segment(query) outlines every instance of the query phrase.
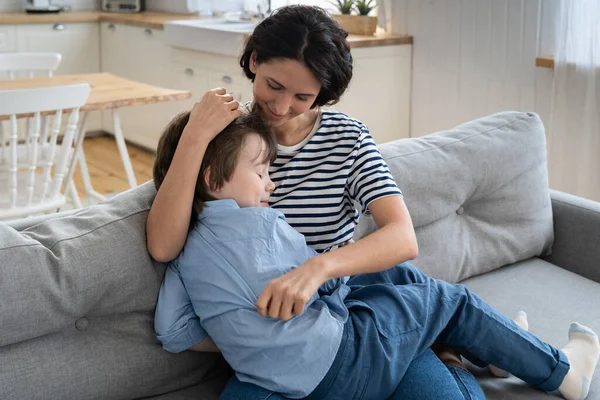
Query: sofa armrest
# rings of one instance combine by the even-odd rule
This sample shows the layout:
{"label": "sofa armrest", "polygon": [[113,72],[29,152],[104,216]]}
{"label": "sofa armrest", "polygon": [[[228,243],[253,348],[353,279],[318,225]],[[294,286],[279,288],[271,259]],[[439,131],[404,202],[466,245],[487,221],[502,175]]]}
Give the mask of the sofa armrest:
{"label": "sofa armrest", "polygon": [[554,224],[554,242],[551,255],[543,259],[570,271],[600,283],[600,203],[558,191],[551,190],[551,196]]}

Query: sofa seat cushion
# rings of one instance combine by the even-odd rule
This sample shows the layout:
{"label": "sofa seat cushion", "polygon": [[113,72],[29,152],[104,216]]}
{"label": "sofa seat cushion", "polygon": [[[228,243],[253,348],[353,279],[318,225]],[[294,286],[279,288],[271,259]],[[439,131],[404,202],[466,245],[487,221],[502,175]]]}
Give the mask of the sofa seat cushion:
{"label": "sofa seat cushion", "polygon": [[[527,311],[530,331],[545,341],[558,348],[564,346],[568,340],[568,329],[571,322],[576,321],[591,328],[596,332],[600,332],[600,284],[580,276],[537,258],[532,258],[462,282],[471,290],[496,308],[505,315],[511,317],[521,310]],[[470,366],[482,385],[489,400],[548,399],[548,394],[532,389],[515,377],[504,380],[492,377],[487,371]],[[600,369],[596,369],[588,399],[600,399]]]}
{"label": "sofa seat cushion", "polygon": [[[453,129],[417,138],[398,140],[381,145],[380,150],[403,194],[414,223],[420,249],[419,256],[413,263],[428,275],[451,282],[456,282],[518,261],[548,253],[553,240],[553,224],[547,172],[545,130],[539,117],[534,113],[503,112],[466,123]],[[363,217],[356,236],[363,235],[375,229],[371,220]]]}
{"label": "sofa seat cushion", "polygon": [[0,222],[0,353],[0,399],[77,399],[90,398],[105,399],[149,397],[163,394],[201,383],[197,388],[196,399],[215,400],[231,372],[220,354],[186,352],[179,354],[166,353],[155,338],[153,320],[158,291],[165,271],[165,265],[153,261],[148,254],[145,244],[145,223],[155,192],[153,183],[149,182],[102,203],[70,213],[30,221],[26,220],[14,223],[14,227]]}

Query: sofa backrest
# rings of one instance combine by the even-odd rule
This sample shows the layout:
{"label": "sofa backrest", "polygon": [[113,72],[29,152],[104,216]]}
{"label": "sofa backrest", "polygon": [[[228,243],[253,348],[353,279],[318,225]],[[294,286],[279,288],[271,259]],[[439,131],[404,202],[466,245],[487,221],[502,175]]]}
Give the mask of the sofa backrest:
{"label": "sofa backrest", "polygon": [[175,355],[163,351],[154,334],[153,317],[158,292],[166,265],[152,261],[145,248],[145,221],[156,191],[151,181],[135,189],[123,193],[106,202],[73,212],[39,219],[16,221],[12,224],[20,230],[0,222],[0,360],[0,397],[4,399],[75,399],[92,398],[105,399],[150,397],[205,382],[196,399],[215,399],[231,371],[219,354],[187,352]]}
{"label": "sofa backrest", "polygon": [[[215,399],[230,371],[220,355],[188,352],[174,355],[162,350],[154,335],[153,318],[157,294],[166,267],[150,259],[145,246],[145,221],[156,191],[151,181],[103,203],[66,214],[13,222],[12,226],[0,223],[0,368],[0,397],[10,399],[136,398],[154,396],[203,382],[196,393],[196,399]],[[497,268],[503,265],[544,253],[552,242],[552,219],[547,182],[544,129],[536,114],[504,113],[468,123],[452,130],[416,139],[401,140],[379,146],[403,192],[416,227],[420,249],[416,265],[435,277],[456,281]],[[361,220],[359,236],[375,228],[369,216]]]}
{"label": "sofa backrest", "polygon": [[[383,144],[379,147],[396,181],[403,192],[405,201],[412,217],[419,243],[419,256],[413,263],[429,275],[451,282],[457,282],[530,257],[546,254],[550,249],[553,239],[553,224],[547,170],[545,131],[540,118],[534,113],[504,112],[472,121],[452,129],[418,138],[405,139]],[[360,237],[376,229],[373,220],[368,216],[361,221],[355,237]]]}

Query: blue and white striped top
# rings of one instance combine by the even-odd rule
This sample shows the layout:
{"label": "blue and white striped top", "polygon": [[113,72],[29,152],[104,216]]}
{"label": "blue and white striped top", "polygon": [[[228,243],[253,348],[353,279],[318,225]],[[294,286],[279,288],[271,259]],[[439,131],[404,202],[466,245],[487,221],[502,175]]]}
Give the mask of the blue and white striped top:
{"label": "blue and white striped top", "polygon": [[270,198],[270,206],[282,212],[290,225],[305,236],[308,245],[318,251],[322,252],[346,243],[352,238],[360,213],[366,213],[370,203],[382,197],[402,194],[374,142],[367,127],[359,121],[351,118],[342,113],[333,111],[323,111],[312,132],[305,140],[294,146],[279,146],[277,160],[271,165],[270,176],[276,187]]}

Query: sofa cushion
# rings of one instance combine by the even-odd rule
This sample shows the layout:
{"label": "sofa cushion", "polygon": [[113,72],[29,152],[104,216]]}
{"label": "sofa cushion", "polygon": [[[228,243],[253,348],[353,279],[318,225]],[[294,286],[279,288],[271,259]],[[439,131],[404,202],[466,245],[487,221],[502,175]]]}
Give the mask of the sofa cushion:
{"label": "sofa cushion", "polygon": [[[530,331],[545,341],[558,348],[564,346],[568,340],[568,329],[571,322],[575,321],[590,327],[596,332],[600,332],[600,310],[597,305],[600,304],[600,284],[539,259],[533,258],[462,282],[471,290],[496,308],[505,315],[512,317],[520,310],[527,311]],[[548,394],[532,389],[523,382],[514,377],[505,380],[491,377],[488,372],[471,366],[474,373],[480,381],[489,400],[548,399]],[[588,399],[600,399],[600,369],[596,369]]]}
{"label": "sofa cushion", "polygon": [[[540,118],[532,113],[504,112],[469,122],[454,129],[417,138],[398,140],[381,145],[380,150],[403,193],[417,233],[420,254],[414,263],[427,274],[451,282],[456,282],[522,260],[547,253],[553,241],[553,225],[547,173],[545,131]],[[363,235],[375,229],[371,217],[362,219],[357,235]]]}
{"label": "sofa cushion", "polygon": [[231,372],[219,354],[187,352],[175,355],[164,352],[154,335],[153,318],[158,290],[166,267],[152,260],[145,249],[145,221],[156,191],[151,181],[135,189],[121,194],[106,202],[71,213],[42,220],[34,224],[17,230],[6,224],[0,224],[0,357],[0,392],[3,398],[30,399],[89,398],[135,398],[157,395],[203,382],[205,391],[199,391],[196,398],[214,399]]}

